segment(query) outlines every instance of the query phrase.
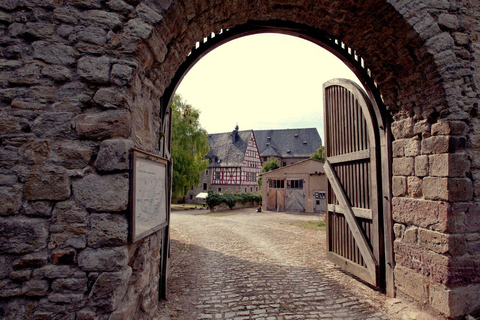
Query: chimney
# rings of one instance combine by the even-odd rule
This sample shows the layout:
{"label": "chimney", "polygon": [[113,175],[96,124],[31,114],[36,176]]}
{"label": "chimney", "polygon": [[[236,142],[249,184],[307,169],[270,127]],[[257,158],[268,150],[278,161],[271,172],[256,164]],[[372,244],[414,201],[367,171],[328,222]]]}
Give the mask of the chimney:
{"label": "chimney", "polygon": [[238,130],[239,128],[237,124],[234,131],[233,129],[232,136],[232,142],[233,144],[236,143],[239,137],[238,132]]}

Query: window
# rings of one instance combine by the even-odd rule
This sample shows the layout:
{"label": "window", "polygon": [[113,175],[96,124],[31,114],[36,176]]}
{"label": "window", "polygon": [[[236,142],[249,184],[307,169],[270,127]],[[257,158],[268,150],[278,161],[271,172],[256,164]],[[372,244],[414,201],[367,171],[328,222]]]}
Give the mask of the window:
{"label": "window", "polygon": [[193,195],[190,195],[190,200],[194,199],[193,198]]}
{"label": "window", "polygon": [[276,189],[283,189],[284,187],[284,180],[277,180],[271,179],[267,182],[269,182],[269,188]]}
{"label": "window", "polygon": [[207,183],[204,183],[203,186],[203,191],[206,191],[207,189]]}
{"label": "window", "polygon": [[303,189],[303,184],[304,180],[302,179],[297,179],[293,180],[288,180],[287,183],[287,189]]}
{"label": "window", "polygon": [[210,170],[206,170],[206,175],[208,175],[209,171]]}
{"label": "window", "polygon": [[223,190],[220,188],[218,188],[218,192],[221,192]]}
{"label": "window", "polygon": [[216,180],[220,180],[221,178],[221,173],[220,172],[216,172],[215,174],[215,178]]}

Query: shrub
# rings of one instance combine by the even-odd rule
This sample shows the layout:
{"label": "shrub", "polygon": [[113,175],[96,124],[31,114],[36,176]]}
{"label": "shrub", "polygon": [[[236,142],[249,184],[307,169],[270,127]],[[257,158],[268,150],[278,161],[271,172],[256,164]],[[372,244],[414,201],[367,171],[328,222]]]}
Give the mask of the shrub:
{"label": "shrub", "polygon": [[244,204],[248,202],[252,203],[256,202],[260,204],[262,199],[261,195],[249,193],[236,194],[232,193],[228,193],[220,194],[216,192],[209,190],[206,198],[206,202],[207,206],[211,209],[219,204],[224,203],[231,209],[234,207],[237,202]]}

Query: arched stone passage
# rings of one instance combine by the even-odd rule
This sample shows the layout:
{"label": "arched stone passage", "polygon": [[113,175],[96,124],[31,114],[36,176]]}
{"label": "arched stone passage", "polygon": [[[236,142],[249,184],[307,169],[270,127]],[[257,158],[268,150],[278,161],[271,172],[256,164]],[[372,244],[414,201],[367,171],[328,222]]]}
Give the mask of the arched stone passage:
{"label": "arched stone passage", "polygon": [[56,1],[13,0],[0,3],[1,43],[0,72],[0,197],[0,284],[0,314],[21,318],[55,318],[73,314],[79,319],[119,317],[151,318],[155,312],[162,233],[158,232],[135,244],[128,244],[128,151],[132,146],[168,157],[168,147],[162,134],[169,131],[164,110],[160,110],[159,100],[195,43],[213,32],[245,24],[250,20],[264,21],[281,20],[308,26],[339,40],[358,52],[381,89],[387,110],[392,119],[392,212],[394,223],[395,282],[397,293],[407,295],[450,316],[466,314],[477,308],[480,294],[478,236],[480,229],[478,204],[480,169],[478,153],[478,71],[479,3],[446,1],[340,1],[279,0],[257,1],[168,1],[120,0]]}

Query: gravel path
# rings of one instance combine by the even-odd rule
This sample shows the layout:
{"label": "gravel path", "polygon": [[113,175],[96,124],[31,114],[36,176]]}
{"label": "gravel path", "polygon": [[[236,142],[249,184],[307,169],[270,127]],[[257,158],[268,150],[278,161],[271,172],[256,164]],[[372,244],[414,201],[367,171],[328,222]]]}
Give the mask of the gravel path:
{"label": "gravel path", "polygon": [[269,212],[256,213],[253,208],[220,215],[208,214],[204,211],[173,212],[171,219],[171,265],[169,279],[169,299],[161,304],[160,319],[269,319],[443,319],[438,316],[420,312],[415,306],[397,299],[389,298],[350,277],[325,259],[325,231],[300,227],[302,223],[319,220],[318,216]]}

